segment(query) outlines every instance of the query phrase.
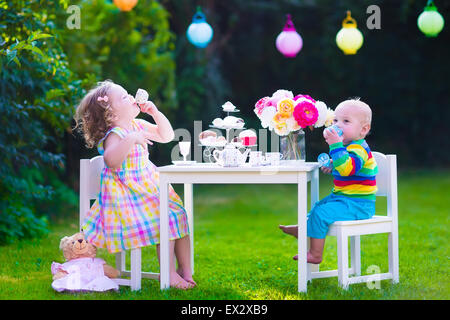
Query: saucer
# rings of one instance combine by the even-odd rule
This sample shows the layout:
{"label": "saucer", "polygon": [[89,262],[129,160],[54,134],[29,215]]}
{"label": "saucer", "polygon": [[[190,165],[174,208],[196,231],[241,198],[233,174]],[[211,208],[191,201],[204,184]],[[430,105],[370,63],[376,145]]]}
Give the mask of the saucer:
{"label": "saucer", "polygon": [[171,162],[175,165],[191,165],[196,163],[196,161],[186,161],[181,160],[177,161],[173,161]]}
{"label": "saucer", "polygon": [[224,109],[223,107],[223,111],[226,112],[240,112],[240,110],[235,108],[236,109]]}

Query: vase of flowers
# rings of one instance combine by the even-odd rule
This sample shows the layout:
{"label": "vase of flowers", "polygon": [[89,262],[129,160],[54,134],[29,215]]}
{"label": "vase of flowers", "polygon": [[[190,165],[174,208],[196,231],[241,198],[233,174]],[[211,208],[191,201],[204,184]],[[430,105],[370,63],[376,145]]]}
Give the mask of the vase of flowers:
{"label": "vase of flowers", "polygon": [[280,150],[283,155],[283,160],[305,161],[306,157],[305,146],[305,133],[303,129],[309,128],[311,129],[331,125],[334,117],[334,112],[326,106],[324,102],[316,100],[308,95],[299,94],[294,96],[292,92],[287,90],[278,90],[270,97],[266,96],[258,100],[255,105],[254,111],[260,120],[262,127],[274,132],[281,137],[280,144]]}

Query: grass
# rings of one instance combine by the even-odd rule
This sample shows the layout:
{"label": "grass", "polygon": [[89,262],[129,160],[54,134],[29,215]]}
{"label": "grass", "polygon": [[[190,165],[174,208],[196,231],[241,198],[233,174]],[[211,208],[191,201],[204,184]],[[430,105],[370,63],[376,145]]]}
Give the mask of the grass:
{"label": "grass", "polygon": [[[0,299],[218,299],[251,299],[294,300],[325,299],[449,299],[449,253],[448,249],[449,201],[447,191],[450,186],[450,171],[410,171],[399,174],[399,222],[400,282],[394,285],[388,280],[381,281],[379,289],[369,289],[366,284],[354,284],[346,291],[339,288],[337,278],[317,279],[308,285],[308,293],[297,293],[297,264],[292,258],[296,251],[296,239],[282,233],[278,228],[278,224],[291,224],[296,222],[296,187],[289,185],[203,185],[194,187],[195,205],[195,279],[198,284],[197,288],[187,291],[172,289],[160,292],[158,281],[143,279],[141,292],[133,292],[127,287],[121,287],[119,292],[74,294],[58,293],[52,289],[50,268],[52,261],[63,262],[63,256],[58,248],[61,237],[77,232],[77,214],[51,226],[52,232],[45,238],[19,241],[12,245],[0,247]],[[369,267],[375,265],[382,272],[388,272],[387,247],[387,235],[361,236],[362,262],[362,273],[366,275]],[[327,237],[321,270],[335,269],[337,261],[335,237]],[[143,270],[158,270],[155,248],[143,248]],[[320,198],[328,195],[331,185],[331,177],[320,175]],[[114,266],[114,257],[101,248],[97,255]],[[385,199],[380,197],[377,206],[378,213],[385,213]],[[174,186],[181,195],[181,186]]]}

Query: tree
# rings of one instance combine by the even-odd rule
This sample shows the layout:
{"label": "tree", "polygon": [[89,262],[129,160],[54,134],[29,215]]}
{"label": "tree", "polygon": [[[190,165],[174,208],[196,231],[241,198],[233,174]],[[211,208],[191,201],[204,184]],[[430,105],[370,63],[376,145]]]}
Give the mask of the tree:
{"label": "tree", "polygon": [[42,6],[42,1],[3,1],[0,7],[0,19],[3,23],[0,30],[0,128],[0,244],[10,242],[17,238],[37,236],[47,231],[47,220],[44,212],[39,212],[40,206],[47,201],[59,197],[42,173],[48,166],[56,169],[64,167],[64,155],[60,152],[62,148],[58,142],[67,128],[73,110],[71,108],[83,92],[77,89],[83,84],[74,78],[54,28],[55,11],[68,6],[68,0],[46,1],[49,6]]}
{"label": "tree", "polygon": [[[112,2],[103,0],[94,1],[78,0],[70,3],[80,7],[81,23],[80,29],[63,28],[69,15],[64,12],[59,16],[58,21],[64,51],[67,55],[71,70],[81,79],[92,77],[98,81],[110,79],[124,87],[130,94],[134,95],[139,87],[145,89],[150,93],[150,98],[158,107],[172,122],[177,117],[178,101],[176,93],[174,49],[175,51],[175,36],[170,29],[168,12],[158,1],[140,0],[134,9],[127,12],[120,11]],[[74,173],[79,172],[78,162],[79,156],[90,157],[98,153],[95,148],[89,151],[84,149],[79,153],[72,153],[67,168],[67,173],[75,178]],[[166,146],[153,146],[152,160],[160,158],[164,153],[166,160],[169,153]],[[67,152],[82,148],[82,137],[76,136],[75,140],[68,137],[66,144],[72,146]],[[151,117],[144,115],[140,116],[151,122]]]}

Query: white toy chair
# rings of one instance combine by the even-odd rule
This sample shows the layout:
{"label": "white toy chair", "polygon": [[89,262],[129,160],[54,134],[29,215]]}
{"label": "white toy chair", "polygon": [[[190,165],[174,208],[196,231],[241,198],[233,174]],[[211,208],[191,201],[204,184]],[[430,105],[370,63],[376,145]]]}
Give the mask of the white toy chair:
{"label": "white toy chair", "polygon": [[[101,172],[104,167],[104,163],[103,156],[97,156],[91,159],[80,159],[80,209],[79,213],[80,219],[80,231],[81,229],[85,214],[90,208],[90,200],[97,198],[100,191],[100,182]],[[141,248],[131,249],[131,271],[125,270],[126,262],[126,252],[124,251],[116,253],[116,268],[121,272],[120,276],[128,276],[131,278],[118,278],[113,280],[119,285],[123,285],[130,286],[132,291],[141,289],[141,279],[143,278],[158,279],[160,273],[145,272],[141,272]]]}
{"label": "white toy chair", "polygon": [[[337,240],[338,270],[333,270],[311,272],[308,268],[308,280],[310,281],[315,278],[338,277],[339,285],[346,290],[350,284],[366,282],[376,280],[392,279],[393,283],[399,283],[399,264],[398,241],[398,213],[397,190],[397,172],[396,155],[387,155],[377,152],[371,152],[377,163],[379,172],[376,177],[378,190],[376,196],[383,196],[387,197],[387,216],[374,215],[371,219],[347,221],[338,221],[331,224],[327,235],[336,236]],[[361,276],[360,235],[377,234],[380,233],[389,233],[388,243],[389,273],[373,274],[366,276]],[[348,236],[351,240],[351,268],[348,267]],[[350,278],[349,275],[357,275]]]}

